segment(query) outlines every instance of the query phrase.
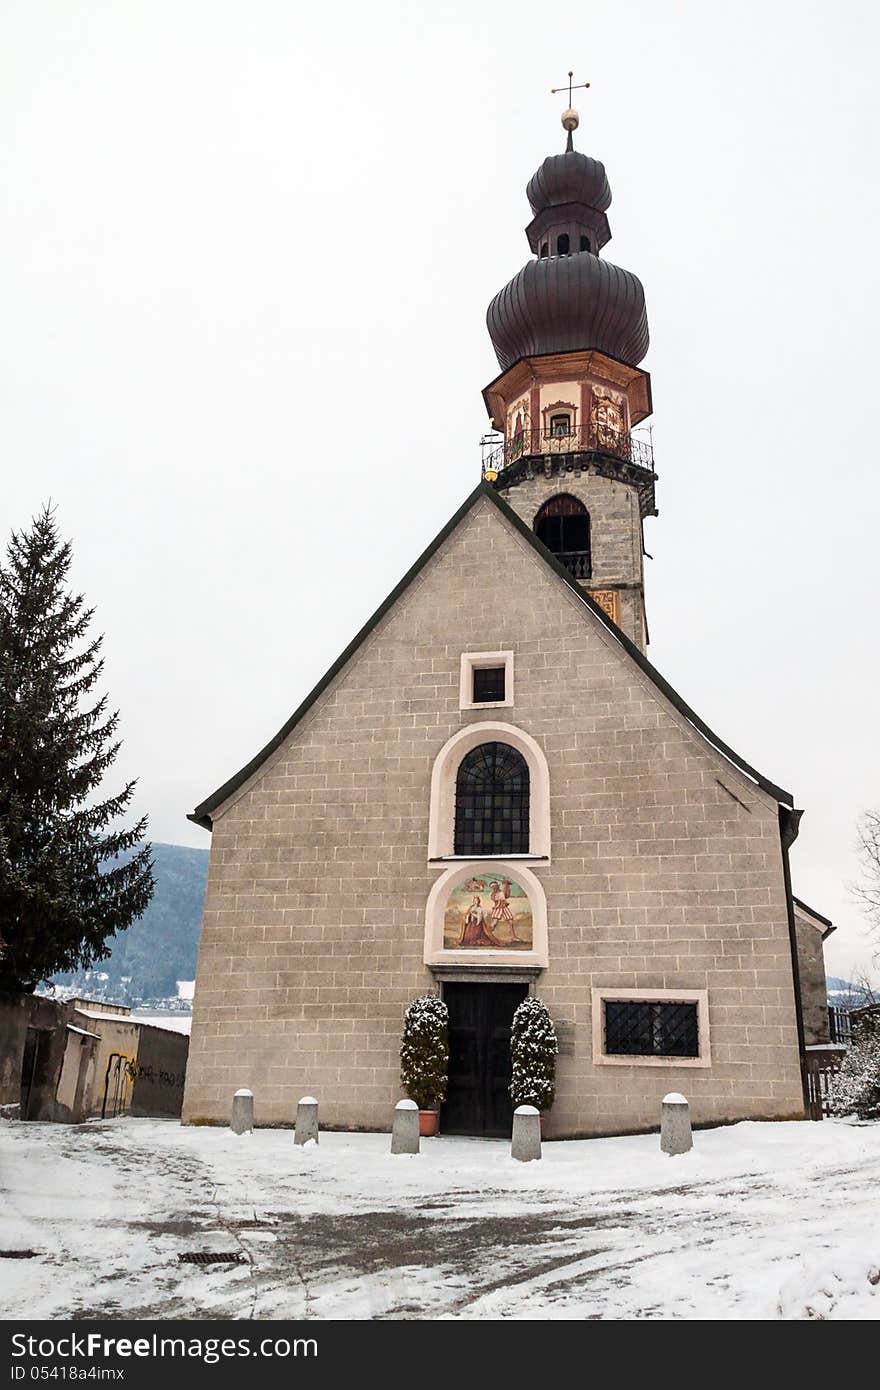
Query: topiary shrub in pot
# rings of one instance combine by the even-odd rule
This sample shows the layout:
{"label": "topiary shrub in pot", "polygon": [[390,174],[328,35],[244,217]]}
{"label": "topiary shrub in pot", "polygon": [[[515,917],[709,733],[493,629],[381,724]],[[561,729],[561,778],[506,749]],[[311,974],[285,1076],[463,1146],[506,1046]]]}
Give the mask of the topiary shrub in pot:
{"label": "topiary shrub in pot", "polygon": [[554,1027],[547,1006],[538,998],[528,997],[518,1006],[513,1018],[511,1036],[512,1081],[509,1088],[514,1111],[520,1105],[534,1105],[544,1115],[552,1106],[555,1095],[555,1074],[558,1043]]}
{"label": "topiary shrub in pot", "polygon": [[419,1108],[419,1131],[422,1136],[436,1135],[439,1118],[439,1107],[446,1095],[449,1053],[448,1048],[448,1009],[441,999],[431,994],[415,999],[406,1010],[400,1053],[401,1064],[400,1079],[402,1087]]}

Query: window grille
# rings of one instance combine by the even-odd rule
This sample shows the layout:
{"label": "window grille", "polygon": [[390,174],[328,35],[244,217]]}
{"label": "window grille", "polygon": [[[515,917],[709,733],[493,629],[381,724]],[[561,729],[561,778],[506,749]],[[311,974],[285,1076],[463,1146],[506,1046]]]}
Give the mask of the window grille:
{"label": "window grille", "polygon": [[458,769],[456,784],[454,851],[456,855],[481,856],[529,853],[529,772],[524,758],[515,748],[503,743],[493,742],[480,745],[465,756]]}
{"label": "window grille", "polygon": [[604,1000],[604,1050],[607,1055],[623,1055],[669,1057],[699,1057],[698,1009],[696,1003],[613,1000]]}
{"label": "window grille", "polygon": [[473,703],[502,702],[505,698],[505,667],[473,667]]}

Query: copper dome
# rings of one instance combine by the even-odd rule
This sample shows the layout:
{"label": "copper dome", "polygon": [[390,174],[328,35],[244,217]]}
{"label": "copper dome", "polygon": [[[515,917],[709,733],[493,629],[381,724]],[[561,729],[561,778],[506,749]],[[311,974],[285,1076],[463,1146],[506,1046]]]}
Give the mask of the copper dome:
{"label": "copper dome", "polygon": [[572,203],[580,203],[604,213],[610,205],[612,197],[603,163],[574,150],[547,157],[528,183],[526,192],[529,203],[535,215],[551,207]]}
{"label": "copper dome", "polygon": [[526,233],[539,258],[526,264],[494,298],[487,312],[487,326],[502,371],[524,357],[555,353],[596,350],[634,367],[645,357],[649,343],[644,291],[637,276],[599,258],[598,253],[610,236],[605,212],[612,198],[603,163],[570,148],[565,153],[547,157],[527,185],[527,196],[535,216]]}
{"label": "copper dome", "polygon": [[595,349],[635,367],[647,353],[649,340],[643,287],[636,276],[587,252],[532,260],[494,297],[487,314],[488,328],[502,371],[526,356]]}

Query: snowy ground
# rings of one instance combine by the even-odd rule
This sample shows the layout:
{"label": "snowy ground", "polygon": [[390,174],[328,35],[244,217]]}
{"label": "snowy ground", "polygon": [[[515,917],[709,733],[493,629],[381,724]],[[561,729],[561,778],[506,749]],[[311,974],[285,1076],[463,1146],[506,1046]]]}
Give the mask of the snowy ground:
{"label": "snowy ground", "polygon": [[[291,1131],[262,1131],[239,1137],[224,1129],[182,1127],[173,1122],[122,1119],[73,1127],[0,1121],[0,1252],[33,1248],[37,1258],[0,1261],[0,1305],[6,1318],[112,1317],[357,1318],[682,1318],[686,1319],[877,1318],[880,1314],[880,1124],[746,1124],[696,1133],[693,1153],[672,1159],[659,1153],[657,1135],[546,1144],[542,1162],[514,1164],[504,1142],[443,1138],[423,1141],[419,1156],[390,1156],[388,1135],[322,1134],[319,1147],[294,1148]],[[206,1250],[243,1252],[246,1263],[227,1267],[180,1264],[178,1254]]]}

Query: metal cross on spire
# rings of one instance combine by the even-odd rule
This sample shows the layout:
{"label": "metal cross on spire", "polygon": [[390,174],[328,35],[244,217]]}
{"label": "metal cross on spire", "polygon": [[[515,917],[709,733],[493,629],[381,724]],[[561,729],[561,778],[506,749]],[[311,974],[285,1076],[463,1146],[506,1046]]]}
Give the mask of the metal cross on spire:
{"label": "metal cross on spire", "polygon": [[[591,87],[589,82],[573,85],[572,81],[573,77],[573,71],[568,71],[568,84],[569,106],[571,110],[572,104],[572,90]],[[564,86],[559,88],[551,89],[551,94],[556,94],[565,90]]]}
{"label": "metal cross on spire", "polygon": [[[562,126],[568,133],[566,150],[570,152],[573,148],[573,131],[579,126],[579,116],[572,106],[572,94],[573,90],[590,88],[590,83],[573,84],[573,71],[568,72],[568,109],[562,114]],[[551,94],[557,94],[566,90],[565,87],[551,89]]]}

